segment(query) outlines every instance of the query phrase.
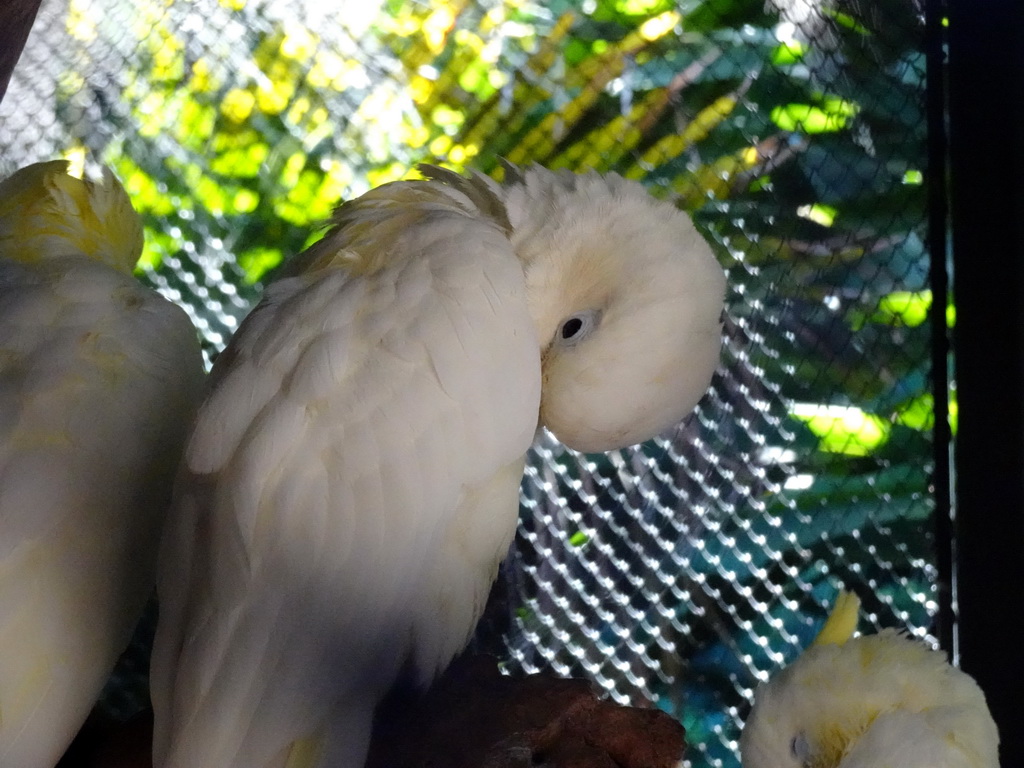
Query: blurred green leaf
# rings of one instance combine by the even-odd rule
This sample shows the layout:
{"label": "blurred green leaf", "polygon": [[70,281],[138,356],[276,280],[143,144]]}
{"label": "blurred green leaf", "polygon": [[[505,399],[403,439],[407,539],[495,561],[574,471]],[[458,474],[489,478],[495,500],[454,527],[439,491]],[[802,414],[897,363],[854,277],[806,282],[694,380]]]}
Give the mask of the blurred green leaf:
{"label": "blurred green leaf", "polygon": [[839,99],[827,99],[820,105],[793,103],[771,109],[771,119],[783,130],[813,134],[839,131],[847,125],[848,120],[856,114],[858,109],[855,104]]}

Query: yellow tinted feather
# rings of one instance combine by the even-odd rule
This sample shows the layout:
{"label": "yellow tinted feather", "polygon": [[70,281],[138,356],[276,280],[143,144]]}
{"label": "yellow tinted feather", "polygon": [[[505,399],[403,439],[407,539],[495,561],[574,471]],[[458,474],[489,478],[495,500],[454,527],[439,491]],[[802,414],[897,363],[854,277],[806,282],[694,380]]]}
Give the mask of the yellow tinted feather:
{"label": "yellow tinted feather", "polygon": [[843,590],[838,595],[831,614],[813,642],[814,645],[820,645],[833,644],[841,646],[852,637],[857,625],[860,603],[859,599],[854,593]]}
{"label": "yellow tinted feather", "polygon": [[311,736],[295,740],[290,748],[285,768],[313,768],[318,765],[322,758],[323,748],[323,737]]}
{"label": "yellow tinted feather", "polygon": [[42,259],[72,255],[85,255],[130,275],[141,253],[143,242],[143,226],[122,186],[108,169],[104,169],[101,180],[78,179],[68,173],[69,163],[65,159],[30,165],[21,169],[0,183],[0,256],[31,264]]}

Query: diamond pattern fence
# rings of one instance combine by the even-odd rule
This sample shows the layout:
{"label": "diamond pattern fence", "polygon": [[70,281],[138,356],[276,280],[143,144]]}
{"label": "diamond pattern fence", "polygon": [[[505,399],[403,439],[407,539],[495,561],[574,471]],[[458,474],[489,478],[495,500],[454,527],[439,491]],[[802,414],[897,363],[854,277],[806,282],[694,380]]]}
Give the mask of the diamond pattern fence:
{"label": "diamond pattern fence", "polygon": [[[309,2],[302,0],[65,0],[44,5],[0,111],[0,173],[56,155],[113,166],[148,225],[140,277],[188,310],[212,360],[284,258],[302,249],[338,201],[403,175],[418,160],[495,171],[499,160],[624,173],[690,211],[730,274],[722,365],[697,413],[669,433],[641,446],[605,456],[578,455],[544,435],[534,450],[523,480],[520,530],[482,623],[478,644],[503,656],[508,670],[547,670],[592,678],[619,702],[650,701],[681,718],[688,731],[690,766],[737,766],[736,739],[756,685],[810,642],[840,584],[856,590],[865,602],[864,630],[896,625],[935,643],[936,586],[932,428],[934,409],[927,240],[924,22],[916,0],[589,0],[543,4],[514,0]],[[108,691],[106,707],[126,712],[143,704],[144,631]]]}

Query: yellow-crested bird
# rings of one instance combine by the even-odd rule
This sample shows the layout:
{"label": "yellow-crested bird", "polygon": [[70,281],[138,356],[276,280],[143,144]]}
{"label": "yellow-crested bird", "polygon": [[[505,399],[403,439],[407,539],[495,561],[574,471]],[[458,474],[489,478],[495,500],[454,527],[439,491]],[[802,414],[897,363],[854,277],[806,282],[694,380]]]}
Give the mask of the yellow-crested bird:
{"label": "yellow-crested bird", "polygon": [[119,182],[108,172],[96,183],[71,176],[63,160],[25,167],[0,183],[0,767],[52,768],[82,724],[131,634],[154,584],[157,545],[188,426],[198,402],[204,374],[196,332],[184,311],[143,286],[131,274],[142,248],[143,227]]}
{"label": "yellow-crested bird", "polygon": [[998,768],[998,733],[980,688],[968,675],[948,664],[945,655],[891,628],[874,635],[854,637],[860,601],[851,593],[841,593],[834,610],[816,640],[801,656],[756,691],[754,707],[743,729],[740,746],[744,768]]}

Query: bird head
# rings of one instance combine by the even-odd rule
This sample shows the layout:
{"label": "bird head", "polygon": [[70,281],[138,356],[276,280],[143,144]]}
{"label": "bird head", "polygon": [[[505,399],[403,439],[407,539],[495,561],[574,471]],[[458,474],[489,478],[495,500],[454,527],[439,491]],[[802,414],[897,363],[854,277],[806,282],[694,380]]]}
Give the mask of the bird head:
{"label": "bird head", "polygon": [[872,713],[859,707],[855,698],[845,697],[832,678],[843,656],[842,649],[852,637],[856,627],[860,603],[856,595],[844,591],[840,593],[832,612],[812,644],[796,661],[757,689],[754,706],[745,724],[740,743],[744,768],[836,768],[852,740],[869,725]]}
{"label": "bird head", "polygon": [[30,165],[19,170],[0,183],[0,256],[30,263],[49,258],[82,254],[126,273],[131,273],[141,253],[143,244],[143,227],[122,186],[108,169],[104,168],[102,177],[97,181],[70,176],[68,161],[58,160]]}
{"label": "bird head", "polygon": [[505,203],[513,246],[524,267],[531,312],[541,341],[543,382],[540,421],[568,446],[584,452],[606,451],[641,442],[672,426],[692,410],[706,390],[719,361],[725,277],[712,252],[687,215],[669,203],[655,199],[639,184],[614,175],[554,173],[535,166],[522,171],[514,168],[500,191]]}
{"label": "bird head", "polygon": [[[740,742],[744,768],[837,768],[850,746],[867,728],[878,712],[862,705],[855,694],[837,687],[829,675],[838,674],[837,666],[843,662],[837,645],[812,647],[793,665],[773,677],[769,684],[758,689],[755,707],[745,725]],[[847,685],[855,685],[855,680],[847,680]]]}
{"label": "bird head", "polygon": [[[879,715],[899,709],[901,696],[900,685],[894,678],[895,667],[882,674],[869,668],[879,649],[876,643],[883,635],[855,638],[843,647],[834,644],[812,645],[796,661],[758,689],[754,706],[741,733],[740,748],[744,768],[843,768],[843,761]],[[892,636],[913,653],[919,645],[892,632]]]}
{"label": "bird head", "polygon": [[[980,689],[969,676],[947,664],[945,655],[893,629],[853,638],[860,601],[853,595],[842,593],[830,617],[812,645],[796,661],[759,687],[739,742],[744,768],[851,768],[855,766],[904,765],[908,741],[917,754],[913,766],[968,765],[995,766],[998,736]],[[963,755],[994,756],[963,762]]]}

